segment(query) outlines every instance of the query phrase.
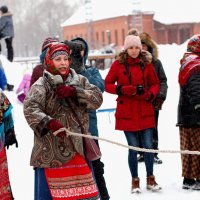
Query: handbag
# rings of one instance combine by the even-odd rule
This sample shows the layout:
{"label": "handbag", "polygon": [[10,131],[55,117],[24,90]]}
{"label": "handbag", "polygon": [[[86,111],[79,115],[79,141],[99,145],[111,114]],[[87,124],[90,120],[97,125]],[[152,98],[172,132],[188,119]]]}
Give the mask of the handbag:
{"label": "handbag", "polygon": [[[101,158],[101,152],[98,146],[94,140],[95,139],[83,137],[83,144],[84,152],[86,160],[91,161],[93,161]],[[86,135],[90,135],[88,133],[88,131],[86,131],[84,126],[81,122],[78,116],[74,110],[72,106],[71,100],[67,99],[66,100],[71,110],[79,125],[81,129],[81,133]]]}

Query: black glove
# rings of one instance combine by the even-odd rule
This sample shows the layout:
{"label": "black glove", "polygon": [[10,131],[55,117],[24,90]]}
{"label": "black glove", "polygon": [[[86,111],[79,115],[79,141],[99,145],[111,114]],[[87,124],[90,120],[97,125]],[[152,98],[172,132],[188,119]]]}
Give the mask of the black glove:
{"label": "black glove", "polygon": [[143,95],[144,93],[144,89],[143,85],[137,85],[136,88],[136,94],[139,95]]}
{"label": "black glove", "polygon": [[15,133],[14,128],[12,128],[9,130],[8,131],[5,135],[5,145],[3,145],[7,147],[8,150],[9,148],[9,146],[15,144],[17,148],[18,146],[18,141],[17,141]]}

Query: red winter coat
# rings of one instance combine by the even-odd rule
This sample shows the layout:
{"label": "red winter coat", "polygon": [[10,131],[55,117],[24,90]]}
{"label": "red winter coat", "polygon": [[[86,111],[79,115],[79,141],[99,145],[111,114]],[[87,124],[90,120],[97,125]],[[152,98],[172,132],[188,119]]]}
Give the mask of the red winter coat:
{"label": "red winter coat", "polygon": [[[153,110],[152,101],[148,102],[145,100],[145,96],[148,91],[152,93],[154,97],[156,97],[160,87],[159,80],[153,67],[152,64],[147,64],[142,66],[139,58],[134,59],[130,58],[128,59],[129,67],[129,71],[131,75],[131,84],[134,86],[143,85],[145,89],[145,95],[138,95],[131,96],[119,95],[117,99],[116,98],[117,104],[115,116],[116,118],[116,123],[115,127],[117,130],[130,131],[137,131],[155,127],[154,108]],[[105,79],[105,91],[109,93],[116,94],[116,89],[117,85],[131,85],[129,80],[127,71],[124,65],[119,63],[118,59],[112,64],[110,69]]]}

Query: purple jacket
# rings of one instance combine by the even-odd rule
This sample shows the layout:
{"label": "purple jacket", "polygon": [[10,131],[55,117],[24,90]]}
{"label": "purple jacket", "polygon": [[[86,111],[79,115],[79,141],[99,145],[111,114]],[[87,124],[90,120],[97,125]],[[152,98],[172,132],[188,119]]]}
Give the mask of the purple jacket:
{"label": "purple jacket", "polygon": [[26,96],[28,92],[30,87],[31,75],[29,74],[24,74],[23,79],[20,84],[16,92],[17,92],[17,94],[21,92],[22,90],[23,92]]}

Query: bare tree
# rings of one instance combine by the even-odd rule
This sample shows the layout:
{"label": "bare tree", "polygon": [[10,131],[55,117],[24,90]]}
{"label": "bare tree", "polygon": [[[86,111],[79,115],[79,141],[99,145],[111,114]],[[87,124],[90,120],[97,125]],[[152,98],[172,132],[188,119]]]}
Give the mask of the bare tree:
{"label": "bare tree", "polygon": [[0,5],[8,5],[9,9],[13,14],[14,28],[15,29],[14,46],[15,56],[38,56],[40,53],[43,40],[47,37],[58,36],[62,41],[62,30],[60,24],[69,18],[73,13],[79,2],[80,1],[73,1],[78,3],[71,4],[70,0],[10,0],[0,0]]}

